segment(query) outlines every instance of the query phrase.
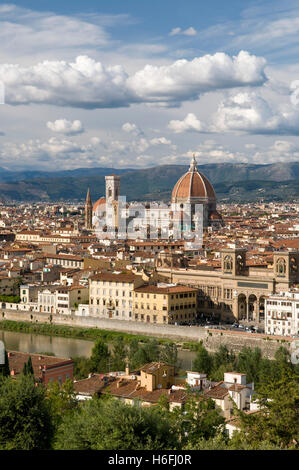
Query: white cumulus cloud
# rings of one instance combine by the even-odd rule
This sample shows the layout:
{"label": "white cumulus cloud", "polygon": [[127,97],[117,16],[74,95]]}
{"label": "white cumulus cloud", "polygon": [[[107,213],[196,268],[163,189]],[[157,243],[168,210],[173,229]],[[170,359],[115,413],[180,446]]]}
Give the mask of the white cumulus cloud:
{"label": "white cumulus cloud", "polygon": [[184,59],[165,66],[146,65],[144,68],[129,76],[121,65],[106,66],[87,56],[78,56],[74,62],[58,61],[44,61],[32,66],[27,67],[14,64],[0,64],[0,80],[5,84],[5,100],[7,104],[19,105],[33,103],[39,103],[91,109],[126,107],[136,103],[146,103],[165,106],[175,106],[184,101],[197,99],[203,93],[219,89],[247,86],[259,86],[267,80],[264,72],[265,62],[264,58],[251,55],[245,51],[240,51],[237,56],[231,57],[224,53],[218,53],[195,58],[190,61]]}
{"label": "white cumulus cloud", "polygon": [[237,131],[242,131],[255,134],[270,134],[295,135],[299,135],[299,109],[294,109],[291,104],[288,104],[283,111],[279,109],[273,109],[265,99],[257,94],[252,92],[242,92],[223,100],[220,104],[214,117],[214,124],[210,129],[218,132]]}
{"label": "white cumulus cloud", "polygon": [[136,136],[140,136],[143,135],[143,132],[136,124],[127,122],[123,124],[122,129],[124,131],[127,133],[130,133]]}
{"label": "white cumulus cloud", "polygon": [[175,133],[182,133],[188,131],[195,131],[200,132],[204,129],[201,123],[193,113],[189,113],[185,118],[185,119],[181,121],[179,120],[171,120],[168,125],[168,128],[174,132]]}
{"label": "white cumulus cloud", "polygon": [[47,123],[47,127],[54,132],[61,133],[65,135],[73,135],[80,134],[84,132],[84,128],[80,120],[74,120],[73,122],[66,119],[58,119],[53,122],[49,121]]}

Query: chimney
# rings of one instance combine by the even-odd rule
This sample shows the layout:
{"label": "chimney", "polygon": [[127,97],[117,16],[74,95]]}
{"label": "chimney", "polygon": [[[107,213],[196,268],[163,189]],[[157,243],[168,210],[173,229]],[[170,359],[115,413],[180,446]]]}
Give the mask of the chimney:
{"label": "chimney", "polygon": [[127,362],[125,370],[125,374],[128,375],[130,374],[129,364]]}

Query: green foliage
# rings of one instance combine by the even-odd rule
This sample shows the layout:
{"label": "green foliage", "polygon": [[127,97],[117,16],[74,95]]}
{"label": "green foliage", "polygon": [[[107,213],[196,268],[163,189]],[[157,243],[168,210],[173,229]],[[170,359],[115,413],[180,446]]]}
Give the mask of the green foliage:
{"label": "green foliage", "polygon": [[92,351],[89,363],[90,363],[90,372],[104,373],[109,371],[109,360],[111,356],[109,352],[107,344],[102,340],[100,339],[95,342],[95,343],[92,349]]}
{"label": "green foliage", "polygon": [[208,352],[202,344],[200,344],[198,348],[197,356],[196,357],[193,364],[193,370],[209,375],[212,370],[213,364],[213,359],[212,355],[208,353]]}
{"label": "green foliage", "polygon": [[20,303],[21,300],[20,296],[16,295],[0,295],[0,302],[9,303]]}
{"label": "green foliage", "polygon": [[242,448],[249,443],[254,447],[259,448],[261,441],[266,441],[272,446],[283,449],[299,449],[299,421],[298,417],[299,401],[299,376],[286,368],[280,378],[275,381],[269,381],[259,385],[256,395],[256,399],[259,406],[259,412],[252,414],[246,414],[242,412],[238,411],[241,427],[241,431],[234,436],[231,445],[235,448]]}
{"label": "green foliage", "polygon": [[160,361],[174,366],[178,366],[178,350],[176,344],[172,343],[173,344],[167,344],[161,348],[160,359]]}
{"label": "green foliage", "polygon": [[89,358],[81,357],[73,357],[72,359],[74,362],[74,377],[76,380],[80,380],[88,377],[88,376],[91,371],[91,367],[90,360]]}
{"label": "green foliage", "polygon": [[[52,323],[45,323],[33,324],[30,322],[6,320],[0,321],[0,329],[9,331],[13,331],[53,336],[57,336],[91,340],[96,341],[97,339],[101,339],[106,342],[111,342],[119,337],[123,339],[126,344],[129,344],[131,341],[136,340],[145,344],[151,341],[150,337],[142,335],[135,335],[123,332],[108,330],[101,330],[97,328],[89,328],[65,326],[61,325],[56,325]],[[164,344],[170,340],[165,339],[155,340],[160,344]]]}
{"label": "green foliage", "polygon": [[92,399],[84,402],[75,413],[71,416],[65,414],[57,436],[56,449],[75,450],[147,450],[168,449],[175,448],[177,444],[176,438],[171,429],[171,423],[154,408],[145,408],[123,404],[122,402],[113,399],[107,400]]}
{"label": "green foliage", "polygon": [[207,399],[202,396],[191,394],[185,405],[183,410],[176,406],[169,415],[172,423],[172,429],[177,433],[181,447],[189,446],[189,448],[193,448],[201,438],[206,440],[214,437],[219,434],[224,432],[224,425],[225,419],[220,413],[220,409],[215,407],[215,403],[212,399]]}
{"label": "green foliage", "polygon": [[127,354],[127,349],[123,339],[119,337],[114,340],[113,345],[112,363],[112,367],[111,370],[117,371],[121,371],[125,369],[126,363],[125,358],[126,360]]}
{"label": "green foliage", "polygon": [[159,345],[159,342],[155,339],[151,339],[153,340],[148,340],[148,342],[144,344],[140,345],[137,340],[129,344],[128,358],[131,369],[135,369],[144,365],[151,362],[159,361],[161,352]]}
{"label": "green foliage", "polygon": [[34,372],[32,362],[31,356],[29,356],[27,363],[25,361],[22,372],[24,375],[28,375],[32,377],[34,376]]}
{"label": "green foliage", "polygon": [[49,407],[45,397],[45,389],[43,385],[35,385],[31,377],[21,374],[19,378],[15,379],[8,377],[0,381],[0,449],[5,450],[13,449],[20,450],[48,449],[50,448],[54,430]]}
{"label": "green foliage", "polygon": [[62,420],[62,416],[66,413],[70,413],[77,407],[78,403],[76,399],[76,395],[74,390],[74,386],[73,382],[69,378],[60,386],[57,381],[50,382],[47,387],[46,393],[46,397],[49,402],[51,415],[56,429]]}
{"label": "green foliage", "polygon": [[184,446],[184,450],[229,450],[228,441],[228,439],[224,436],[223,432],[218,432],[215,436],[211,437],[208,439],[200,438],[193,443],[189,442]]}
{"label": "green foliage", "polygon": [[236,367],[237,372],[246,373],[248,382],[253,382],[257,383],[258,381],[259,370],[261,363],[262,357],[261,350],[258,348],[253,349],[244,346],[238,356]]}

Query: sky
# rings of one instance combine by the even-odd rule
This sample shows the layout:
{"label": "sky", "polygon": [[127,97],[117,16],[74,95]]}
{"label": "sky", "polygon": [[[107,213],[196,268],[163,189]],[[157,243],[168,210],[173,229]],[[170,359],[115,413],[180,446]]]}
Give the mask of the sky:
{"label": "sky", "polygon": [[298,161],[299,156],[299,4],[297,0],[280,1],[274,0],[223,1],[217,0],[142,0],[24,1],[10,3],[0,2],[0,143],[0,167],[11,170],[58,170],[88,167],[143,168],[166,164],[188,164],[194,153],[199,164],[227,162],[261,164]]}

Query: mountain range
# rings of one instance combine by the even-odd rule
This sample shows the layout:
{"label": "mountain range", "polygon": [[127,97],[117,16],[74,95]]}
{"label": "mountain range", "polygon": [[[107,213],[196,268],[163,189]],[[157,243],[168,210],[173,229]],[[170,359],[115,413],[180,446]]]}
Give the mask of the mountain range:
{"label": "mountain range", "polygon": [[[121,178],[121,195],[126,195],[128,201],[133,200],[139,201],[144,200],[170,200],[172,188],[180,177],[189,169],[187,165],[164,165],[143,169],[88,168],[80,168],[73,170],[64,170],[55,172],[33,171],[25,171],[17,172],[0,169],[0,198],[3,202],[22,201],[47,201],[51,202],[66,201],[84,201],[89,186],[93,202],[105,194],[105,175],[118,174]],[[198,169],[210,180],[214,187],[218,202],[293,201],[299,198],[299,162],[279,163],[264,165],[260,164],[230,163],[221,163],[198,165]]]}

